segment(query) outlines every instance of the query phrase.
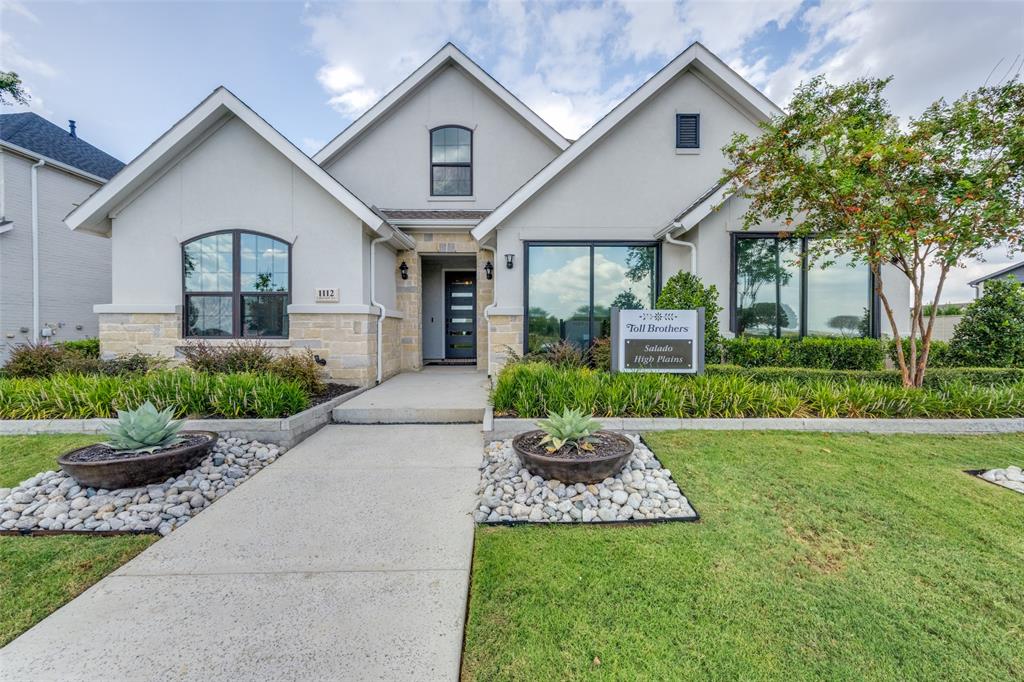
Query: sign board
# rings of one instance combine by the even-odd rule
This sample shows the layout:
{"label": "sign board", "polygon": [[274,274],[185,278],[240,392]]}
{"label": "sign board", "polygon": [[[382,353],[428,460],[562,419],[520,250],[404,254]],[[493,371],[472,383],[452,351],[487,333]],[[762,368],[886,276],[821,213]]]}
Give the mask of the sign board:
{"label": "sign board", "polygon": [[340,300],[339,289],[332,287],[328,288],[317,288],[315,291],[315,303],[338,303]]}
{"label": "sign board", "polygon": [[704,307],[693,310],[627,310],[611,308],[612,345],[612,370],[618,372],[699,373],[704,372]]}

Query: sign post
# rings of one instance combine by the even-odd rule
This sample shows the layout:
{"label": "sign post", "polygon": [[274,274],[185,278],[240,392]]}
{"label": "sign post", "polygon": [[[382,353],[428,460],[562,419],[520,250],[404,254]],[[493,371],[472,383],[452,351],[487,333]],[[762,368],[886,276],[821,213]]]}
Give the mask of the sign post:
{"label": "sign post", "polygon": [[612,372],[645,372],[702,374],[704,370],[704,337],[705,311],[703,307],[692,310],[626,310],[612,307],[611,312],[612,344]]}

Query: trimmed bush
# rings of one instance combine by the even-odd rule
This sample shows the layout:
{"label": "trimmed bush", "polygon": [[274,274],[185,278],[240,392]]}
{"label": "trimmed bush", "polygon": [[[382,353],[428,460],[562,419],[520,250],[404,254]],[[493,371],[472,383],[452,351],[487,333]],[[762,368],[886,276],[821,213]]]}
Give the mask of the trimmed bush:
{"label": "trimmed bush", "polygon": [[162,361],[140,353],[105,360],[98,357],[98,346],[96,355],[91,355],[90,344],[76,345],[67,345],[75,342],[65,342],[60,344],[48,345],[27,343],[14,346],[3,369],[4,376],[16,378],[43,378],[58,374],[100,374],[114,376],[144,373]]}
{"label": "trimmed bush", "polygon": [[[808,368],[768,367],[747,368],[731,365],[710,365],[705,368],[708,375],[737,375],[746,377],[759,382],[775,382],[791,380],[801,383],[820,381],[873,382],[902,387],[902,378],[899,370],[828,370]],[[926,387],[937,387],[956,382],[977,386],[994,386],[1024,382],[1024,369],[1008,368],[938,368],[927,370],[924,383]]]}
{"label": "trimmed bush", "polygon": [[298,383],[310,395],[320,394],[325,388],[321,375],[321,368],[316,362],[313,352],[307,348],[304,354],[288,354],[276,357],[270,363],[268,371],[286,381],[292,381]]}
{"label": "trimmed bush", "polygon": [[727,363],[744,367],[795,367],[840,370],[881,370],[884,366],[885,349],[882,341],[866,338],[821,338],[809,337],[801,339],[744,336],[723,341],[724,357]]}
{"label": "trimmed bush", "polygon": [[[949,351],[949,343],[941,340],[932,340],[929,352],[929,357],[926,372],[930,372],[934,369],[954,366]],[[895,340],[890,340],[887,345],[887,354],[893,363],[898,365],[898,363]],[[910,340],[907,338],[902,338],[901,343],[906,361],[910,362]],[[917,347],[918,354],[921,354],[920,342],[918,342]]]}
{"label": "trimmed bush", "polygon": [[201,340],[191,342],[182,348],[181,352],[187,366],[199,372],[214,374],[221,374],[251,372],[264,372],[270,369],[273,358],[270,348],[260,341],[247,341],[239,340],[223,345],[215,345],[206,341]]}
{"label": "trimmed bush", "polygon": [[86,338],[88,339],[72,340],[58,342],[56,345],[67,351],[71,351],[90,358],[100,358],[100,344],[98,338]]}
{"label": "trimmed bush", "polygon": [[28,342],[14,345],[10,350],[4,369],[5,376],[20,378],[47,377],[59,371],[67,353],[59,346],[39,344]]}
{"label": "trimmed bush", "polygon": [[595,340],[590,350],[591,364],[595,369],[606,371],[611,371],[611,339],[606,337]]}
{"label": "trimmed bush", "polygon": [[534,418],[571,408],[601,416],[702,418],[719,417],[967,418],[1024,416],[1024,382],[978,386],[955,380],[932,388],[911,389],[876,381],[798,380],[791,378],[765,382],[734,373],[687,376],[647,373],[611,374],[587,368],[561,369],[542,363],[522,363],[504,367],[491,394],[496,414]]}
{"label": "trimmed bush", "polygon": [[289,416],[308,408],[309,400],[302,386],[292,381],[286,381],[272,374],[225,374],[213,375],[198,373],[183,368],[172,370],[161,370],[139,375],[116,376],[57,374],[43,379],[0,379],[0,419],[77,419],[116,416],[117,409],[135,409],[148,400],[160,410],[174,405],[176,417],[272,418]]}
{"label": "trimmed bush", "polygon": [[690,273],[680,272],[670,277],[665,284],[658,298],[656,305],[658,309],[678,310],[695,309],[701,307],[705,308],[705,363],[718,362],[720,358],[722,338],[719,328],[718,314],[724,309],[718,304],[718,294],[717,287],[713,285],[705,286],[698,277]]}
{"label": "trimmed bush", "polygon": [[959,366],[1024,367],[1024,285],[1012,278],[985,282],[983,295],[968,306],[966,312],[954,331],[954,336],[949,345],[949,358],[951,363]]}

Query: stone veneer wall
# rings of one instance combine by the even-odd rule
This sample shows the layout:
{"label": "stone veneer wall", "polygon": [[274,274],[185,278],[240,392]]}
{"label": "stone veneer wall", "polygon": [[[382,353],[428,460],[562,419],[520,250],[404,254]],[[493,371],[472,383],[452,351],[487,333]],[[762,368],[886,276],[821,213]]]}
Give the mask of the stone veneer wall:
{"label": "stone veneer wall", "polygon": [[[371,386],[376,380],[376,314],[328,313],[307,314],[290,313],[289,318],[290,336],[288,340],[266,340],[276,352],[309,349],[327,360],[326,371],[331,380],[361,386]],[[146,313],[100,313],[99,320],[101,354],[106,357],[138,352],[173,359],[177,356],[177,348],[183,344],[180,313],[168,314]],[[399,339],[400,319],[387,317],[384,324],[384,379],[401,371],[401,356]]]}
{"label": "stone veneer wall", "polygon": [[524,315],[490,315],[490,327],[491,375],[495,376],[507,361],[510,349],[518,354],[523,355],[523,335]]}
{"label": "stone veneer wall", "polygon": [[397,306],[404,316],[400,325],[401,365],[402,370],[416,370],[422,367],[422,271],[420,258],[422,254],[476,254],[477,319],[477,363],[479,368],[485,368],[487,359],[488,339],[487,323],[483,316],[484,310],[494,299],[494,282],[486,278],[484,264],[494,256],[488,251],[481,251],[469,232],[409,232],[417,242],[414,250],[399,251],[397,258],[398,263],[405,262],[408,266],[408,279],[403,281],[397,271]]}

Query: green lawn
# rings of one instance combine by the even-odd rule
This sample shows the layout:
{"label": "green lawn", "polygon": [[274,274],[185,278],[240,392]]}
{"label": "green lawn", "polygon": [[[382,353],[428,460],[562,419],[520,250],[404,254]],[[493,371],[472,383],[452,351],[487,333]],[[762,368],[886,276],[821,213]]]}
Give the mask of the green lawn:
{"label": "green lawn", "polygon": [[692,679],[1007,680],[1024,678],[1024,496],[962,474],[960,470],[1024,463],[1024,438],[1020,436],[939,437],[717,432],[671,432],[646,437],[702,516],[702,521],[633,527],[541,527],[481,528],[477,532],[464,666],[466,680],[687,680]]}
{"label": "green lawn", "polygon": [[[4,645],[137,554],[158,538],[152,535],[108,537],[65,536],[44,537],[0,537],[0,646]],[[41,471],[56,469],[55,458],[65,450],[99,440],[89,436],[39,435],[0,437],[0,487],[12,487]]]}

